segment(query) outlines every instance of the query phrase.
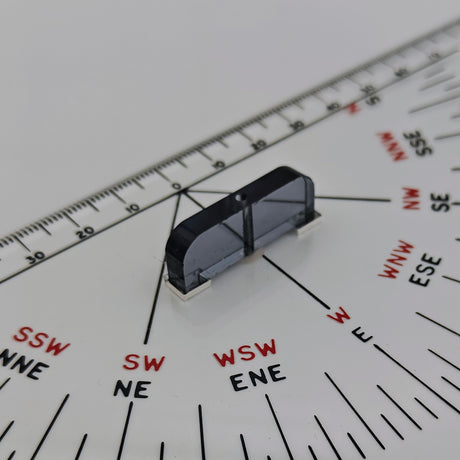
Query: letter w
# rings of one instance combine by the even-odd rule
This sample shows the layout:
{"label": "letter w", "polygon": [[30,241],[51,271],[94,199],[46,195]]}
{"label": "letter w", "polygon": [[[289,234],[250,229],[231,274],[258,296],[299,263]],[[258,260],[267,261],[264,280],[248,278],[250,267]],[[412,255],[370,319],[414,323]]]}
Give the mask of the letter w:
{"label": "letter w", "polygon": [[407,187],[403,187],[404,192],[405,191],[403,199],[415,198],[419,198],[420,194],[419,189]]}
{"label": "letter w", "polygon": [[345,310],[341,307],[339,307],[339,310],[342,312],[336,312],[335,315],[329,315],[329,314],[326,316],[342,324],[344,323],[344,319],[348,320],[351,318],[350,317]]}
{"label": "letter w", "polygon": [[410,253],[414,246],[402,240],[398,240],[400,244],[397,249],[394,250],[395,252]]}
{"label": "letter w", "polygon": [[382,271],[385,273],[381,273],[377,276],[391,278],[395,279],[396,278],[396,274],[399,273],[399,270],[386,264],[384,264],[384,267],[388,268]]}
{"label": "letter w", "polygon": [[68,347],[70,346],[70,343],[68,343],[63,346],[61,343],[57,342],[55,344],[55,338],[52,338],[52,339],[48,346],[46,350],[46,354],[51,352],[56,356],[58,355]]}
{"label": "letter w", "polygon": [[276,354],[276,350],[275,343],[274,339],[271,339],[271,346],[265,343],[264,343],[262,348],[258,343],[254,343],[255,346],[264,357],[266,357],[269,351],[272,354]]}
{"label": "letter w", "polygon": [[159,371],[165,359],[165,356],[162,356],[159,362],[154,358],[150,361],[149,362],[149,357],[146,355],[144,355],[144,359],[145,371],[149,371],[151,367],[153,367],[155,372]]}
{"label": "letter w", "polygon": [[222,357],[219,357],[219,355],[215,353],[213,355],[222,367],[225,367],[227,363],[227,362],[232,365],[235,363],[234,351],[232,348],[230,351],[230,354],[228,355],[224,353],[223,352]]}

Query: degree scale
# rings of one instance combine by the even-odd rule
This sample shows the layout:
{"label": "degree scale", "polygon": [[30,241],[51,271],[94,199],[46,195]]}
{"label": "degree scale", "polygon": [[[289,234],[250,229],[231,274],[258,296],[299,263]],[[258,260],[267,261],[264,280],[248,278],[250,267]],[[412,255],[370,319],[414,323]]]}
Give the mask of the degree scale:
{"label": "degree scale", "polygon": [[[257,459],[457,458],[460,404],[459,315],[460,270],[459,183],[460,21],[456,21],[264,112],[205,141],[0,239],[1,308],[0,456],[9,459]],[[172,226],[279,165],[289,165],[313,178],[316,186],[316,207],[323,217],[321,223],[304,236],[286,235],[257,255],[234,266],[213,280],[212,287],[183,303],[164,285],[164,247]],[[143,241],[143,246],[130,243],[133,238]]]}

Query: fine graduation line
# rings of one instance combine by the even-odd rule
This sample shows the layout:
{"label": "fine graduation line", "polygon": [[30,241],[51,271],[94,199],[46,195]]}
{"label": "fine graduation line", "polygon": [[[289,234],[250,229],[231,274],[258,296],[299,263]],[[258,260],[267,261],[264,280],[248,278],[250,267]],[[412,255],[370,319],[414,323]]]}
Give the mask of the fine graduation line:
{"label": "fine graduation line", "polygon": [[244,458],[244,460],[249,460],[249,458],[245,442],[243,434],[240,434],[240,439],[242,447]]}
{"label": "fine graduation line", "polygon": [[289,274],[264,254],[261,256],[275,268],[299,287],[325,308],[329,310],[332,308],[323,301],[307,288]]}
{"label": "fine graduation line", "polygon": [[82,439],[75,457],[75,460],[79,460],[88,436],[87,433],[85,433]]}
{"label": "fine graduation line", "polygon": [[205,442],[204,435],[203,417],[201,404],[199,404],[198,407],[199,424],[200,436],[201,457],[202,460],[206,460]]}
{"label": "fine graduation line", "polygon": [[414,397],[414,400],[429,413],[436,419],[440,418],[439,417],[419,399],[416,397]]}
{"label": "fine graduation line", "polygon": [[442,401],[460,415],[460,410],[441,395],[422,380],[411,371],[404,366],[398,361],[377,344],[372,345],[380,352],[386,356],[397,365],[416,380],[432,393],[436,396]]}
{"label": "fine graduation line", "polygon": [[460,387],[451,381],[447,378],[443,376],[441,376],[442,379],[449,384],[454,388],[459,391],[460,391]]}
{"label": "fine graduation line", "polygon": [[313,460],[318,460],[318,459],[311,445],[308,445],[308,449],[311,455]]}
{"label": "fine graduation line", "polygon": [[454,282],[460,283],[460,280],[456,279],[455,278],[444,275],[442,275],[443,278]]}
{"label": "fine graduation line", "polygon": [[395,433],[401,440],[404,440],[404,438],[402,435],[395,427],[387,418],[384,414],[380,414],[380,415],[382,418],[387,424]]}
{"label": "fine graduation line", "polygon": [[359,445],[353,437],[348,431],[347,434],[347,435],[352,443],[359,453],[363,459],[366,459],[366,457],[364,453]]}
{"label": "fine graduation line", "polygon": [[459,371],[460,371],[460,367],[456,365],[431,349],[427,349],[428,351],[442,360],[453,367]]}
{"label": "fine graduation line", "polygon": [[336,456],[338,460],[342,460],[342,459],[334,444],[331,439],[329,435],[321,423],[319,419],[315,414],[314,417],[314,418],[320,428],[322,432],[329,444],[331,448]]}
{"label": "fine graduation line", "polygon": [[420,430],[422,430],[422,427],[415,421],[413,417],[408,414],[408,413],[394,398],[388,394],[388,392],[384,390],[381,386],[377,384],[377,388],[398,408],[416,427]]}
{"label": "fine graduation line", "polygon": [[326,377],[339,393],[361,422],[374,439],[382,449],[386,448],[377,436],[357,410],[346,396],[326,371],[325,373]]}
{"label": "fine graduation line", "polygon": [[433,323],[450,332],[458,336],[460,336],[460,333],[454,330],[449,328],[446,326],[419,312],[415,312],[416,314],[425,319]]}
{"label": "fine graduation line", "polygon": [[68,394],[67,394],[62,401],[58,409],[52,419],[45,432],[31,457],[31,459],[29,460],[34,460],[38,454],[44,443],[47,437],[51,431],[53,427],[64,407],[68,400],[70,395]]}
{"label": "fine graduation line", "polygon": [[2,441],[9,431],[13,425],[14,424],[14,420],[12,420],[7,426],[4,430],[0,435],[0,442]]}
{"label": "fine graduation line", "polygon": [[133,405],[133,404],[132,400],[129,404],[129,405],[125,421],[121,439],[117,456],[117,460],[121,460],[122,456],[128,428],[132,411]]}
{"label": "fine graduation line", "polygon": [[410,109],[408,113],[410,114],[414,113],[430,108],[449,102],[456,99],[460,98],[460,93],[456,93],[452,95],[451,96],[439,99],[423,105]]}
{"label": "fine graduation line", "polygon": [[11,379],[11,377],[8,377],[0,386],[0,390],[2,390]]}
{"label": "fine graduation line", "polygon": [[[157,281],[155,291],[151,309],[148,321],[145,335],[143,344],[145,345],[148,343],[150,336],[154,317],[161,287],[162,285],[165,266],[165,259],[163,259],[161,266],[160,272]],[[179,207],[181,196],[181,194],[178,194],[176,200],[171,226],[170,230],[172,230],[175,224]]]}
{"label": "fine graduation line", "polygon": [[290,460],[294,460],[294,458],[291,452],[290,448],[283,431],[281,427],[280,423],[274,409],[269,397],[268,394],[264,394],[271,412],[277,427]]}

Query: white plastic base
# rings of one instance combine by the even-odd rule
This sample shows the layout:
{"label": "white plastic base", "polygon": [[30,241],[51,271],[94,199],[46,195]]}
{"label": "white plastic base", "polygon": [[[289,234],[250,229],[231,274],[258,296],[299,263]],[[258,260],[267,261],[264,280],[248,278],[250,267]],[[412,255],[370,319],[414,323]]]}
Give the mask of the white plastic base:
{"label": "white plastic base", "polygon": [[321,222],[322,218],[321,214],[317,212],[315,212],[315,216],[314,220],[313,220],[307,224],[301,227],[296,229],[297,236],[302,236],[314,228]]}
{"label": "white plastic base", "polygon": [[184,294],[171,284],[168,279],[166,275],[165,278],[165,282],[169,289],[177,296],[183,301],[187,301],[188,300],[192,297],[200,293],[206,289],[211,286],[211,280],[209,280],[192,290],[185,294]]}

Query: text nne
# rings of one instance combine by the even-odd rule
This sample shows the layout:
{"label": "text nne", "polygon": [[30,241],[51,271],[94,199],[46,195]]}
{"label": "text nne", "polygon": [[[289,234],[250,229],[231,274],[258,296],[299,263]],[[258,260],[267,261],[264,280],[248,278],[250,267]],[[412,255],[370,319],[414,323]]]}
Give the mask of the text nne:
{"label": "text nne", "polygon": [[270,343],[261,343],[263,344],[255,343],[252,345],[243,345],[237,348],[236,350],[232,348],[228,353],[224,353],[220,354],[214,352],[213,355],[219,364],[224,368],[227,364],[234,365],[237,360],[247,361],[251,361],[259,355],[266,357],[270,353],[274,355],[276,354],[276,349],[275,340],[271,339]]}

